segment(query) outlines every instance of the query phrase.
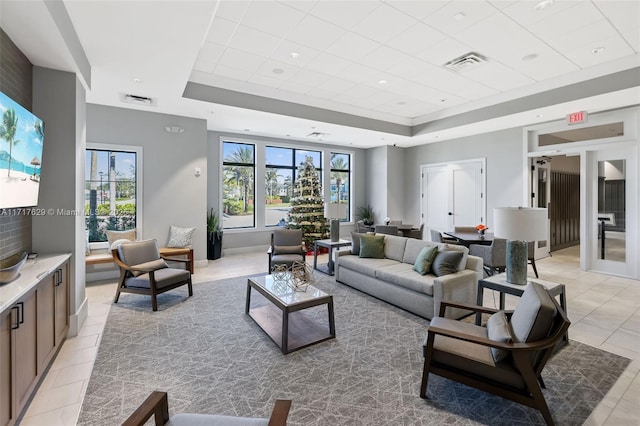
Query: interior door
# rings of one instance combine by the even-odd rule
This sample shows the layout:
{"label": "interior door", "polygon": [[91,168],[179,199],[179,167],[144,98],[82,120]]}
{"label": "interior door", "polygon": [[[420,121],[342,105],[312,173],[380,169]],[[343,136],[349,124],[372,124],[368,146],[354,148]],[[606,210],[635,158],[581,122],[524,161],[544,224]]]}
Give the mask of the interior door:
{"label": "interior door", "polygon": [[587,220],[586,234],[588,243],[587,252],[589,269],[599,272],[624,276],[638,279],[638,239],[629,237],[638,234],[638,216],[636,210],[638,199],[638,182],[636,148],[631,147],[587,152],[588,181]]}
{"label": "interior door", "polygon": [[[549,214],[551,207],[551,163],[552,159],[548,157],[531,158],[531,207],[547,208]],[[551,214],[547,215],[547,238],[541,241],[537,241],[535,245],[535,259],[543,258],[548,256],[550,252],[550,233],[551,225],[550,220]]]}
{"label": "interior door", "polygon": [[474,160],[466,162],[423,166],[421,171],[422,181],[422,215],[425,225],[430,229],[435,229],[441,231],[453,230],[455,226],[474,226],[486,220],[485,210],[484,189],[485,185],[483,172],[484,168],[484,160]]}

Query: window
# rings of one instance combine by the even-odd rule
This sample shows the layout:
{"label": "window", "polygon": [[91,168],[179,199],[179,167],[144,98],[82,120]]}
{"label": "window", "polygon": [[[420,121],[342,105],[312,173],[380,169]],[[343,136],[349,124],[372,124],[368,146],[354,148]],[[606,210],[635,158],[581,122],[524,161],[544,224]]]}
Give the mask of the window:
{"label": "window", "polygon": [[255,223],[254,198],[255,184],[255,146],[251,144],[228,142],[223,142],[223,168],[222,172],[223,180],[223,228],[228,229],[254,227]]}
{"label": "window", "polygon": [[111,147],[93,146],[89,145],[90,149],[86,149],[85,176],[85,212],[89,243],[102,243],[107,241],[106,230],[116,230],[120,231],[134,229],[140,230],[140,210],[137,201],[141,195],[141,191],[137,176],[140,171],[141,149],[134,147],[130,147],[125,150],[111,149]]}
{"label": "window", "polygon": [[330,173],[330,199],[332,203],[337,202],[346,204],[347,208],[347,215],[341,220],[349,221],[351,216],[350,211],[350,207],[351,157],[349,154],[331,152]]}
{"label": "window", "polygon": [[295,182],[298,177],[298,166],[303,164],[308,157],[312,158],[312,163],[321,174],[321,160],[322,156],[320,151],[315,151],[281,147],[269,146],[265,146],[265,226],[284,226],[290,207],[290,200],[293,195],[293,190]]}

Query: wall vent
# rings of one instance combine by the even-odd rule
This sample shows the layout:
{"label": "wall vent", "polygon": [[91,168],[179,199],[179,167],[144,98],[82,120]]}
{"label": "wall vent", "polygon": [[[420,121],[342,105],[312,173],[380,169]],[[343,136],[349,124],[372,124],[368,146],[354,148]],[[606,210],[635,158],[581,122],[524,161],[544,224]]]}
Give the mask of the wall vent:
{"label": "wall vent", "polygon": [[155,106],[156,104],[155,100],[149,97],[137,95],[129,94],[121,94],[121,100],[124,102],[138,105],[149,106]]}
{"label": "wall vent", "polygon": [[476,52],[470,52],[448,62],[443,66],[457,72],[465,71],[473,67],[486,62],[488,58]]}

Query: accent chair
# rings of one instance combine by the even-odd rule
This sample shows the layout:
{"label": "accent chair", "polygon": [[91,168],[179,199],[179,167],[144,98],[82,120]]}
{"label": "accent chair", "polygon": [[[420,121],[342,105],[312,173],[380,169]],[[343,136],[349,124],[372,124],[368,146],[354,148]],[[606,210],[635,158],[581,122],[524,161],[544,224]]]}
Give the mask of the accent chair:
{"label": "accent chair", "polygon": [[290,268],[293,263],[298,261],[302,262],[306,262],[306,251],[303,239],[303,233],[301,229],[276,229],[271,235],[271,241],[270,246],[267,252],[268,256],[268,272],[270,273],[275,265],[285,265]]}
{"label": "accent chair", "polygon": [[506,251],[507,239],[494,238],[492,244],[487,246],[488,245],[471,244],[469,247],[469,254],[475,256],[481,257],[483,260],[483,267],[486,273],[490,276],[497,272],[498,273],[506,271]]}

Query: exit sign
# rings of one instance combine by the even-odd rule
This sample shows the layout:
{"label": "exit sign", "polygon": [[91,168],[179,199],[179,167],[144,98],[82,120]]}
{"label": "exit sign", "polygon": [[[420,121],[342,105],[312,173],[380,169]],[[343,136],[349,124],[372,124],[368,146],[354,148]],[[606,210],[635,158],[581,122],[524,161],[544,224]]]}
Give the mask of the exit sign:
{"label": "exit sign", "polygon": [[587,122],[587,112],[585,111],[581,111],[579,112],[571,113],[566,116],[567,122],[568,125],[575,124],[583,123]]}

